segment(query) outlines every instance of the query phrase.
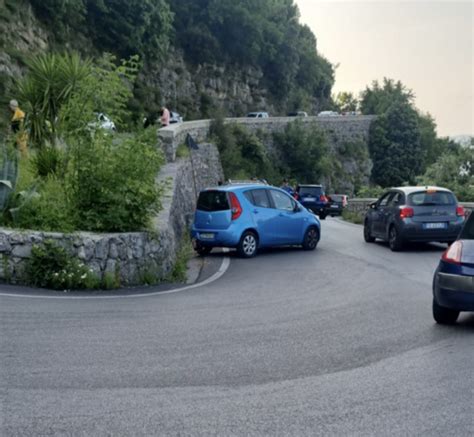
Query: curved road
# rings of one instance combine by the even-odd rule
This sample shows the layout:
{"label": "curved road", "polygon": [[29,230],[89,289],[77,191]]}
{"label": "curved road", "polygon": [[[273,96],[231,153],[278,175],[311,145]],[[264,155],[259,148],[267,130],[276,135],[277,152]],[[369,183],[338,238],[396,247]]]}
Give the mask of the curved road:
{"label": "curved road", "polygon": [[232,257],[230,268],[223,277],[209,285],[180,293],[127,299],[35,299],[0,296],[0,435],[5,436],[70,435],[163,435],[178,436],[279,435],[468,436],[474,431],[474,315],[463,313],[456,327],[435,326],[431,316],[431,279],[443,247],[435,245],[414,246],[404,253],[392,253],[385,244],[364,244],[361,227],[329,219],[323,222],[323,238],[316,252],[288,249],[266,251],[250,261]]}

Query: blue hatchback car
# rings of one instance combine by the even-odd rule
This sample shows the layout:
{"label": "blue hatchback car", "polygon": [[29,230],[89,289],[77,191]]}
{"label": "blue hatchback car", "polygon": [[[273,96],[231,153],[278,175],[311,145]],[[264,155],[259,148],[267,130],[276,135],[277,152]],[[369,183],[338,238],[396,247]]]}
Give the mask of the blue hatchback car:
{"label": "blue hatchback car", "polygon": [[278,188],[261,184],[238,184],[221,186],[204,190],[199,195],[191,235],[195,250],[202,255],[209,253],[214,247],[225,247],[236,248],[240,256],[247,258],[255,256],[258,248],[275,246],[292,245],[302,245],[305,250],[315,250],[320,238],[320,223],[317,217],[300,204],[286,192]]}
{"label": "blue hatchback car", "polygon": [[437,270],[435,272],[433,284],[433,316],[436,322],[442,324],[451,324],[455,323],[461,311],[474,311],[474,213],[471,213],[462,230],[458,238],[443,254]]}

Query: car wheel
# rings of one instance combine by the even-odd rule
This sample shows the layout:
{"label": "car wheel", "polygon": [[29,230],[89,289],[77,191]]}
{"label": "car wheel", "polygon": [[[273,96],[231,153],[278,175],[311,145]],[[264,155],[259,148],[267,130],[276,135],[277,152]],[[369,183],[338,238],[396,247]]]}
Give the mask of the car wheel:
{"label": "car wheel", "polygon": [[440,306],[433,298],[433,317],[436,322],[440,324],[450,325],[456,323],[459,315],[459,311]]}
{"label": "car wheel", "polygon": [[315,227],[311,227],[309,228],[308,228],[305,234],[302,246],[304,250],[315,250],[319,241],[319,237],[320,238],[318,229]]}
{"label": "car wheel", "polygon": [[368,221],[365,221],[364,226],[364,238],[365,242],[369,243],[373,243],[375,241],[375,237],[373,237],[371,233],[370,228]]}
{"label": "car wheel", "polygon": [[258,245],[258,241],[256,236],[252,231],[247,231],[243,233],[243,234],[237,247],[237,251],[239,255],[244,258],[250,258],[255,256],[257,252]]}
{"label": "car wheel", "polygon": [[400,251],[403,247],[403,242],[395,226],[393,225],[392,225],[389,230],[389,246],[392,251],[397,252],[395,251]]}
{"label": "car wheel", "polygon": [[203,256],[207,255],[211,252],[213,248],[209,246],[204,246],[198,242],[197,242],[195,247],[195,251],[201,256]]}
{"label": "car wheel", "polygon": [[319,217],[321,220],[325,220],[326,218],[326,213],[321,213],[320,212]]}

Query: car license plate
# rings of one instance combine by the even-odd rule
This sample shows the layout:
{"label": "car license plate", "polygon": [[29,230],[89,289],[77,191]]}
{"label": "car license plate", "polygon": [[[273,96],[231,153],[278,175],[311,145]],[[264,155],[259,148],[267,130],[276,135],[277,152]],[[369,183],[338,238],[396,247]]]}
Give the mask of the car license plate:
{"label": "car license plate", "polygon": [[446,223],[442,222],[437,222],[439,223],[424,223],[423,226],[424,229],[445,229],[446,227]]}
{"label": "car license plate", "polygon": [[214,239],[214,234],[212,233],[201,233],[199,234],[201,239],[206,240]]}
{"label": "car license plate", "polygon": [[305,202],[311,202],[315,200],[315,198],[311,197],[304,197],[302,200]]}
{"label": "car license plate", "polygon": [[338,208],[338,205],[331,205],[331,208],[335,208],[334,209]]}

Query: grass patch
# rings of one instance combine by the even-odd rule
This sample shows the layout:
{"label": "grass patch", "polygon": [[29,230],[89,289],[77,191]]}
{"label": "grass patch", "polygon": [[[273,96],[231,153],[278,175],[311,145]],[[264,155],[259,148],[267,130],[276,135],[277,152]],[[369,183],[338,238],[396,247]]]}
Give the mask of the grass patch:
{"label": "grass patch", "polygon": [[364,220],[364,215],[359,213],[353,212],[346,209],[342,211],[342,218],[347,221],[356,224],[363,224]]}
{"label": "grass patch", "polygon": [[179,145],[176,151],[176,157],[179,158],[186,158],[190,156],[190,151],[186,144],[183,143]]}
{"label": "grass patch", "polygon": [[185,236],[181,242],[181,246],[177,254],[176,260],[173,268],[167,278],[167,281],[172,282],[178,282],[182,283],[186,281],[187,264],[193,255],[193,248],[190,240],[188,236]]}

